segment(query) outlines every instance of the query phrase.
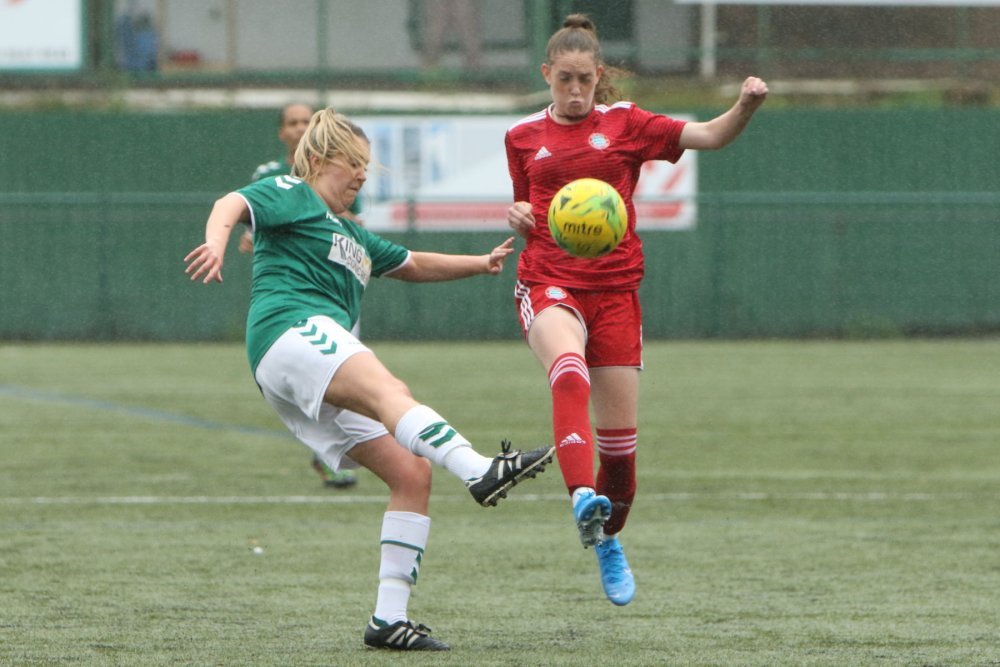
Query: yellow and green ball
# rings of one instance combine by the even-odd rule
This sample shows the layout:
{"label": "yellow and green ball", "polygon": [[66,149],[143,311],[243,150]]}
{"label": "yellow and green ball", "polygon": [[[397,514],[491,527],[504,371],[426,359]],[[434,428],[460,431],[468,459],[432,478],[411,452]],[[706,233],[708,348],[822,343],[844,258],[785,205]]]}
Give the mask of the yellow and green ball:
{"label": "yellow and green ball", "polygon": [[622,197],[611,185],[598,179],[582,178],[571,182],[562,187],[552,199],[548,212],[548,227],[553,240],[569,254],[583,258],[596,258],[607,254],[616,248],[625,235],[628,224],[628,214]]}

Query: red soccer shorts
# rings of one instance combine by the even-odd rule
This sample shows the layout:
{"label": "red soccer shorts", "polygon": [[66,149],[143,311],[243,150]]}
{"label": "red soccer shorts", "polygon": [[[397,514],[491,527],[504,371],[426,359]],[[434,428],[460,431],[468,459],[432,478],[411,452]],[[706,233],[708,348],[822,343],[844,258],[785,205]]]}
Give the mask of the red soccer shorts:
{"label": "red soccer shorts", "polygon": [[565,307],[574,312],[584,327],[586,335],[585,359],[589,368],[620,366],[642,368],[642,356],[641,309],[637,291],[600,291],[578,290],[541,283],[526,283],[518,281],[515,288],[515,299],[522,331],[525,337],[536,317],[547,308],[555,306]]}

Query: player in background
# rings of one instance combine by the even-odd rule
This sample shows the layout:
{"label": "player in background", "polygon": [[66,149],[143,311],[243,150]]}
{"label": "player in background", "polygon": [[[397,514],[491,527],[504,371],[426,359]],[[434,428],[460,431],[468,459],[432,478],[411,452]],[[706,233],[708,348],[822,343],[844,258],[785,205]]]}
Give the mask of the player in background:
{"label": "player in background", "polygon": [[[369,157],[367,141],[359,139],[360,129],[330,108],[315,113],[295,155],[294,176],[278,176],[250,184],[217,200],[206,222],[205,240],[185,257],[190,279],[221,283],[224,256],[232,230],[242,221],[251,224],[254,232],[253,275],[246,341],[252,375],[266,400],[301,442],[336,465],[344,455],[385,481],[391,494],[382,524],[379,582],[375,608],[363,635],[366,647],[402,650],[448,650],[448,645],[429,636],[429,628],[411,621],[407,611],[412,585],[416,582],[429,535],[430,460],[462,480],[475,500],[483,506],[494,505],[514,484],[543,470],[553,454],[551,445],[522,453],[503,442],[503,452],[492,459],[480,455],[452,425],[428,406],[416,402],[409,390],[349,331],[360,315],[360,300],[370,278],[384,275],[412,282],[444,281],[484,274],[498,275],[514,244],[511,237],[485,255],[456,255],[408,251],[333,213],[354,197],[365,182]],[[347,409],[382,424],[395,435],[395,443],[381,439],[359,442],[338,420]]]}
{"label": "player in background", "polygon": [[[611,602],[623,606],[634,598],[635,581],[617,534],[624,528],[635,495],[639,376],[642,363],[641,314],[637,291],[644,271],[641,241],[636,235],[633,196],[643,162],[650,160],[678,161],[685,149],[720,149],[736,139],[768,94],[766,83],[752,76],[744,81],[737,101],[728,111],[707,122],[683,122],[643,110],[630,102],[622,101],[611,80],[618,71],[604,64],[595,25],[586,15],[574,14],[550,38],[541,72],[550,89],[551,105],[517,122],[506,134],[505,143],[515,202],[508,210],[508,224],[527,241],[519,258],[515,300],[525,341],[548,374],[552,399],[553,431],[558,461],[571,498],[573,515],[583,547],[595,546],[604,591]],[[546,222],[550,200],[563,185],[584,176],[609,182],[623,196],[628,212],[628,232],[612,253],[595,259],[574,258],[560,249],[550,236]],[[599,464],[595,477],[594,444]],[[593,431],[588,407],[592,406],[594,417]]]}
{"label": "player in background", "polygon": [[[277,137],[285,145],[287,152],[285,156],[259,165],[252,174],[251,181],[255,182],[262,179],[291,173],[296,148],[308,125],[313,114],[312,106],[299,103],[292,103],[284,106],[280,111]],[[353,470],[348,468],[336,470],[319,455],[314,455],[311,460],[311,466],[321,477],[325,486],[342,489],[354,487],[357,483],[357,477]],[[361,198],[356,196],[346,209],[334,213],[360,223]],[[247,230],[240,237],[238,247],[242,253],[253,253],[253,236],[251,231]],[[360,337],[360,321],[352,331],[356,337]],[[365,431],[359,437],[383,437]],[[386,433],[384,437],[391,437]]]}

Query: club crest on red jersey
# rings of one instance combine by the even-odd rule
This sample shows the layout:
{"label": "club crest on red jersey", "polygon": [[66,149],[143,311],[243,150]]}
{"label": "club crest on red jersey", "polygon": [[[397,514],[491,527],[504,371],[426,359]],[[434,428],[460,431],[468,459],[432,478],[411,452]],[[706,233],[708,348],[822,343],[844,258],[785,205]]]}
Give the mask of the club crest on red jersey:
{"label": "club crest on red jersey", "polygon": [[610,146],[610,141],[606,135],[599,133],[595,133],[590,135],[588,142],[594,148],[598,150],[604,150]]}
{"label": "club crest on red jersey", "polygon": [[546,289],[545,293],[548,298],[554,300],[564,300],[567,296],[566,292],[562,289],[555,286],[551,286]]}

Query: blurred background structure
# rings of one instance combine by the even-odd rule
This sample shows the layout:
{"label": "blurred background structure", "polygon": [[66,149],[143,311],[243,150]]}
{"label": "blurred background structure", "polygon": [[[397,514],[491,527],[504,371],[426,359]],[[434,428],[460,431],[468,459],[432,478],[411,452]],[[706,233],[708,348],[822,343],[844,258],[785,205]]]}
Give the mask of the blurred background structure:
{"label": "blurred background structure", "polygon": [[[415,248],[478,253],[505,231],[502,214],[511,196],[503,162],[502,132],[510,123],[549,101],[539,70],[547,38],[569,12],[588,12],[599,26],[607,60],[635,73],[623,86],[630,99],[669,115],[704,119],[730,106],[745,75],[768,79],[773,95],[742,139],[722,153],[691,155],[676,169],[654,165],[645,177],[641,229],[649,260],[644,292],[647,337],[860,336],[980,334],[1000,332],[1000,107],[1000,0],[844,0],[826,3],[809,0],[615,0],[0,0],[0,282],[0,339],[232,339],[241,336],[249,262],[232,252],[225,285],[209,291],[186,284],[180,259],[198,240],[213,199],[244,184],[255,166],[281,153],[275,133],[276,110],[289,101],[334,106],[358,119],[372,137],[376,163],[363,195],[369,225]],[[420,289],[378,280],[366,305],[366,338],[516,338],[511,304],[512,269],[502,279]]]}
{"label": "blurred background structure", "polygon": [[1000,72],[1000,8],[995,0],[732,0],[717,3],[694,0],[385,0],[240,0],[50,0],[6,0],[2,11],[9,28],[33,5],[41,7],[48,28],[58,23],[58,32],[75,32],[76,53],[60,62],[53,52],[64,45],[39,44],[35,53],[19,44],[0,50],[0,74],[5,88],[37,88],[38,77],[50,69],[61,77],[43,77],[47,84],[107,86],[113,72],[133,74],[127,83],[141,86],[200,85],[250,86],[299,84],[342,87],[361,84],[366,88],[448,81],[495,86],[538,85],[534,75],[548,37],[566,14],[582,10],[597,21],[609,61],[620,63],[642,76],[663,75],[700,78],[740,77],[750,69],[773,80],[914,80],[973,84],[995,82]]}

